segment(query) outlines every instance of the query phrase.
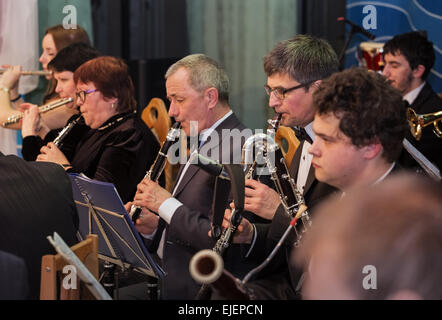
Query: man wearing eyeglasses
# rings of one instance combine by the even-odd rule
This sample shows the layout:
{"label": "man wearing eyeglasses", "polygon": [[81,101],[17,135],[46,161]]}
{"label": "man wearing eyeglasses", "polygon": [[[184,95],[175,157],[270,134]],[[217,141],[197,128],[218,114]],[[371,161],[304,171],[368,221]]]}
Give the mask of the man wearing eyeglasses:
{"label": "man wearing eyeglasses", "polygon": [[[312,156],[307,153],[315,137],[312,128],[314,113],[312,93],[316,90],[322,79],[326,78],[338,70],[338,59],[332,48],[326,41],[307,35],[298,35],[292,39],[278,43],[273,50],[264,57],[264,68],[267,75],[267,83],[264,88],[269,96],[269,107],[274,109],[276,113],[282,114],[281,125],[294,128],[300,142],[299,146],[293,158],[289,171],[291,176],[304,197],[309,210],[336,189],[315,179],[314,172],[311,162]],[[259,261],[264,260],[277,243],[288,226],[290,221],[283,207],[278,193],[266,185],[254,180],[246,180],[245,210],[250,211],[264,218],[273,220],[270,225],[251,224],[245,218],[234,241],[251,244],[245,257]],[[286,257],[293,243],[293,238],[288,240],[286,250],[281,250],[269,266],[256,276],[258,280],[253,282],[254,295],[261,299],[292,299],[298,297],[293,284],[298,282],[299,275],[289,273]],[[228,209],[225,216],[226,222],[231,217]]]}

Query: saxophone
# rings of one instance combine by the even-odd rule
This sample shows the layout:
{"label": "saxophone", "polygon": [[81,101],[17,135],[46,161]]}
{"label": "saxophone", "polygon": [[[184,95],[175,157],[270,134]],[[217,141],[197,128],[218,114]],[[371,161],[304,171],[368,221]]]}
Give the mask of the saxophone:
{"label": "saxophone", "polygon": [[[235,233],[243,218],[242,211],[235,208],[232,211],[229,223],[229,227],[225,229],[213,248],[212,251],[216,253],[221,257],[231,244]],[[254,173],[258,162],[256,158],[265,154],[265,148],[258,148],[257,156],[247,169],[247,167],[251,161],[244,159],[248,154],[247,150],[251,148],[252,144],[251,143],[253,136],[248,138],[242,148],[242,159],[245,166],[245,180],[252,179]],[[276,114],[275,119],[269,119],[268,121],[267,136],[274,138],[282,116],[281,114]],[[209,284],[203,284],[200,289],[196,297],[197,300],[201,300],[208,299],[211,291]]]}
{"label": "saxophone", "polygon": [[[310,216],[306,208],[304,197],[295,184],[294,179],[290,177],[288,169],[280,147],[277,144],[271,136],[264,134],[256,134],[248,139],[245,144],[245,150],[247,154],[242,157],[247,160],[251,158],[251,154],[253,151],[252,145],[258,146],[258,149],[265,149],[265,162],[275,186],[276,190],[280,196],[281,202],[288,217],[292,219],[296,217],[301,223],[295,225],[296,239],[294,245],[298,246],[303,234],[311,227],[311,223]],[[303,209],[298,218],[297,215],[300,208],[304,208]]]}
{"label": "saxophone", "polygon": [[[224,252],[230,245],[233,240],[233,236],[242,220],[242,214],[238,213],[236,209],[233,209],[230,221],[229,228],[225,229],[212,250],[218,253],[222,256]],[[274,119],[269,119],[268,122],[269,126],[267,130],[267,136],[274,137],[279,126],[282,115],[278,113]],[[253,179],[252,178],[255,171],[258,161],[255,159],[248,169],[246,168],[245,180]],[[247,153],[245,152],[251,147],[247,142],[250,138],[243,144],[242,153],[242,159],[246,167],[247,163],[245,159]],[[258,150],[258,156],[264,153],[266,150]]]}
{"label": "saxophone", "polygon": [[[257,148],[257,155],[262,154],[264,155],[265,162],[280,198],[285,212],[291,221],[284,234],[270,254],[262,264],[252,270],[241,280],[234,277],[227,271],[223,269],[222,258],[213,250],[201,250],[192,257],[189,267],[190,272],[195,281],[214,288],[222,293],[226,297],[234,299],[254,299],[253,291],[248,290],[245,285],[250,279],[266,266],[268,265],[277,252],[289,235],[291,229],[295,229],[296,235],[294,246],[299,246],[302,236],[311,226],[311,220],[302,194],[298,189],[294,181],[290,176],[284,157],[280,148],[274,140],[274,135],[270,134],[259,133],[254,135],[247,139],[243,147],[243,151],[242,158],[245,163],[252,163],[252,166],[256,165],[256,158],[254,161],[253,152]],[[232,230],[236,230],[239,224]]]}
{"label": "saxophone", "polygon": [[[180,130],[181,124],[177,121],[171,128],[168,133],[166,139],[161,148],[154,162],[145,176],[144,179],[147,178],[153,181],[158,181],[165,167],[167,158],[167,154],[170,147],[179,139],[180,135]],[[139,217],[143,207],[132,205],[129,215],[134,223],[134,224]]]}

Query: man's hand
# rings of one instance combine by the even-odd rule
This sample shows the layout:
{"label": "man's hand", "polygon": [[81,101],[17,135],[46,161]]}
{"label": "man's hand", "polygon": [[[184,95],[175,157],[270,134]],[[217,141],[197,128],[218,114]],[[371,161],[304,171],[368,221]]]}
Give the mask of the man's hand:
{"label": "man's hand", "polygon": [[[139,217],[136,221],[135,228],[136,226],[137,231],[141,233],[146,235],[150,235],[157,229],[158,225],[159,217],[147,209],[142,207],[142,211]],[[127,202],[125,206],[126,211],[130,213],[131,207],[134,203],[132,202]]]}
{"label": "man's hand", "polygon": [[136,194],[134,198],[134,204],[143,207],[147,208],[154,212],[158,212],[159,208],[163,202],[169,198],[171,198],[171,194],[166,190],[160,186],[155,182],[145,177],[138,185]]}
{"label": "man's hand", "polygon": [[278,207],[281,203],[280,197],[278,193],[266,185],[259,182],[255,180],[250,179],[245,181],[245,197],[244,210],[252,212],[261,217],[270,220],[272,220],[276,211]]}
{"label": "man's hand", "polygon": [[[240,224],[237,228],[234,235],[233,239],[233,243],[245,243],[250,244],[253,238],[253,231],[254,229],[252,225],[247,219],[243,218]],[[233,210],[227,209],[226,209],[222,224],[223,230],[229,228],[232,211]],[[208,234],[210,238],[211,236],[211,232],[210,230]]]}

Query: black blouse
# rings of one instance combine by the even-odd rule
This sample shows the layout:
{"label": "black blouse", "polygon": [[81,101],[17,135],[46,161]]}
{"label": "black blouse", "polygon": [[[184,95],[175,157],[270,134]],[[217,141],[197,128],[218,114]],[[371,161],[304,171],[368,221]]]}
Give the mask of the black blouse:
{"label": "black blouse", "polygon": [[[59,132],[63,129],[55,129],[48,132],[44,139],[38,136],[28,136],[23,138],[22,147],[22,155],[25,160],[30,161],[35,161],[37,157],[40,153],[40,149],[48,143],[53,141],[57,137]],[[84,124],[84,120],[82,118],[72,129],[69,133],[63,140],[61,146],[59,146],[60,149],[70,162],[73,157],[76,146],[86,132],[88,132],[90,128]],[[78,114],[70,117],[66,124],[67,125],[79,116]]]}
{"label": "black blouse", "polygon": [[89,178],[101,181],[110,182],[114,184],[123,202],[132,201],[135,194],[137,185],[143,178],[155,159],[159,150],[160,146],[156,138],[143,121],[138,118],[136,114],[132,113],[126,113],[113,116],[98,129],[90,129],[84,136],[75,149],[75,153],[71,161],[72,169],[67,170],[70,172],[83,173]]}

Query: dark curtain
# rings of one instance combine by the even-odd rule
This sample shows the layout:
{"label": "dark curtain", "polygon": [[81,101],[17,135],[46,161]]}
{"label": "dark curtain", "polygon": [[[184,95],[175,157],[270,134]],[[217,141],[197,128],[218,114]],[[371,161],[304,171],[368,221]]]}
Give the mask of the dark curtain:
{"label": "dark curtain", "polygon": [[339,57],[345,41],[345,25],[341,22],[337,22],[337,18],[346,15],[346,0],[299,0],[298,3],[299,24],[298,29],[300,33],[311,34],[322,38],[328,41],[334,49]]}
{"label": "dark curtain", "polygon": [[159,97],[165,100],[165,88],[164,73],[172,63],[189,53],[186,13],[186,1],[182,0],[91,0],[95,46],[101,53],[123,58],[128,64],[134,84],[140,112],[153,97]]}

